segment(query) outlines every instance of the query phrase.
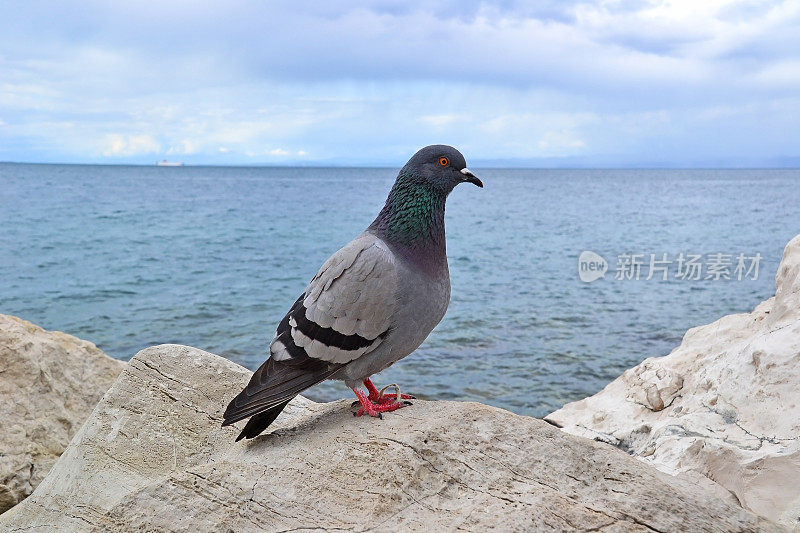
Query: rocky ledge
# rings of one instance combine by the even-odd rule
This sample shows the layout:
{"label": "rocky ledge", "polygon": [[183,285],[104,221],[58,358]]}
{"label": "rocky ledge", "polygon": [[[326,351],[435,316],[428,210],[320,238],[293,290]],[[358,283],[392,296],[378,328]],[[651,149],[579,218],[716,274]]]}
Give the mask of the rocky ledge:
{"label": "rocky ledge", "polygon": [[0,315],[0,514],[28,496],[47,474],[92,410],[120,373],[125,364],[109,357],[90,342],[56,331],[47,331],[27,321],[9,315]]}
{"label": "rocky ledge", "polygon": [[234,443],[236,427],[220,428],[223,406],[248,380],[251,372],[223,358],[193,348],[167,344],[142,351],[131,360],[32,496],[0,516],[0,531],[210,531],[423,530],[684,531],[775,531],[781,528],[688,481],[662,473],[614,447],[565,433],[542,421],[474,403],[415,401],[413,406],[385,415],[383,420],[352,417],[349,401],[319,404],[297,397],[266,434],[253,440]]}
{"label": "rocky ledge", "polygon": [[686,333],[680,346],[666,357],[648,359],[623,374],[596,395],[567,405],[545,418],[567,432],[612,444],[662,471],[687,477],[716,490],[721,496],[731,493],[744,508],[793,528],[800,528],[800,239],[798,235],[786,246],[776,277],[776,295],[755,308],[752,313],[727,316],[711,324],[691,329]]}

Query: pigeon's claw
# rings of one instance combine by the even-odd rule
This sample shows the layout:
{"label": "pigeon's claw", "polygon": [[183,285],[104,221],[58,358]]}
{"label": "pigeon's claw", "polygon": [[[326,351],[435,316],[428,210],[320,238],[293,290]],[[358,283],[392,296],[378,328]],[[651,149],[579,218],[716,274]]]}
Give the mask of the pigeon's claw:
{"label": "pigeon's claw", "polygon": [[[382,396],[381,403],[394,401],[397,399],[397,395],[394,393],[387,393]],[[405,393],[400,394],[400,399],[405,400],[410,400],[417,399],[415,396]]]}
{"label": "pigeon's claw", "polygon": [[[368,397],[371,402],[380,404],[392,402],[396,401],[398,398],[403,400],[416,399],[413,395],[401,393],[398,384],[391,384],[386,386],[379,390],[376,387],[368,377],[364,382],[363,382],[369,393]],[[394,388],[396,392],[394,393],[385,393],[384,391],[390,387]]]}
{"label": "pigeon's claw", "polygon": [[354,416],[358,417],[367,414],[372,417],[382,418],[382,412],[390,412],[412,404],[408,401],[400,401],[393,399],[385,398],[389,395],[378,396],[378,399],[383,399],[379,403],[375,403],[363,392],[358,389],[353,389],[362,407],[358,411],[354,412]]}

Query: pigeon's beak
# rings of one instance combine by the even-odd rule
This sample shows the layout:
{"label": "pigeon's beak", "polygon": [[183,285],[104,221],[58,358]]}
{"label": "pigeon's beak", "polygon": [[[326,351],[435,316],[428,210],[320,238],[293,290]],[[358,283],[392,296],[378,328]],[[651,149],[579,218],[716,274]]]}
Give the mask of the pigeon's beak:
{"label": "pigeon's beak", "polygon": [[471,183],[477,186],[482,188],[483,184],[481,180],[474,175],[469,169],[465,168],[459,171],[464,175],[463,181]]}

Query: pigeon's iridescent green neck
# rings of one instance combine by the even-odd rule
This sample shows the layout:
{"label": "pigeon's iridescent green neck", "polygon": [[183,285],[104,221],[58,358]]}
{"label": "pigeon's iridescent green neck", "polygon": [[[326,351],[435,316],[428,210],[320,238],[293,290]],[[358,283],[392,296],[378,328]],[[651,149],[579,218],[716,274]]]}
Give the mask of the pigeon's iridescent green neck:
{"label": "pigeon's iridescent green neck", "polygon": [[385,206],[370,227],[386,236],[393,242],[411,247],[444,246],[444,214],[447,191],[439,190],[410,174],[401,172],[388,196]]}

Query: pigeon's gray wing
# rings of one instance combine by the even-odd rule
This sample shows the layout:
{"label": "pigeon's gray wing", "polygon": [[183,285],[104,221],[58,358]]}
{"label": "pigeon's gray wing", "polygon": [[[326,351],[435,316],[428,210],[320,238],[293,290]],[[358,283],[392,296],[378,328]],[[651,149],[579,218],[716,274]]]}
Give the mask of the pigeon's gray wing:
{"label": "pigeon's gray wing", "polygon": [[[292,339],[297,346],[303,348],[309,357],[334,363],[347,363],[377,348],[389,330],[391,317],[395,306],[397,275],[393,254],[380,239],[369,234],[364,234],[346,246],[328,260],[313,279],[305,291],[302,306],[289,316]],[[282,350],[282,338],[277,336],[271,348],[274,359],[279,360],[292,354]]]}
{"label": "pigeon's gray wing", "polygon": [[321,268],[281,322],[270,346],[270,357],[254,374],[249,384],[229,405],[224,415],[224,426],[283,404],[304,390],[329,377],[347,363],[372,351],[381,344],[391,328],[391,319],[396,303],[397,275],[394,255],[382,241],[371,234],[365,233],[334,254]]}

